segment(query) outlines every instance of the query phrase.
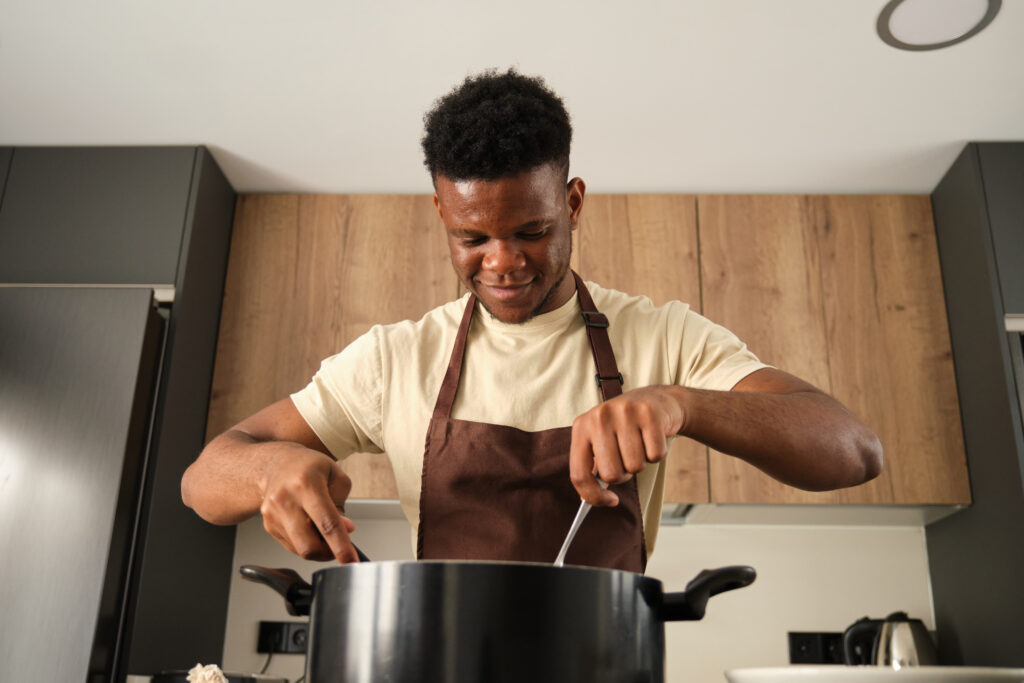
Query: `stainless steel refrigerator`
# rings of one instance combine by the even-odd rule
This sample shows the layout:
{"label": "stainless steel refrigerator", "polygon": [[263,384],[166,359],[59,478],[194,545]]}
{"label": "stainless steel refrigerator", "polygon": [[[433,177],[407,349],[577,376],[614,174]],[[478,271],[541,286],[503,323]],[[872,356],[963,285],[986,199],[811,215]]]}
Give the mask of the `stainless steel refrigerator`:
{"label": "stainless steel refrigerator", "polygon": [[138,288],[0,287],[0,630],[0,678],[12,681],[103,681],[120,678],[116,671],[125,643],[125,624],[132,564],[136,561],[141,503],[165,325],[150,289]]}

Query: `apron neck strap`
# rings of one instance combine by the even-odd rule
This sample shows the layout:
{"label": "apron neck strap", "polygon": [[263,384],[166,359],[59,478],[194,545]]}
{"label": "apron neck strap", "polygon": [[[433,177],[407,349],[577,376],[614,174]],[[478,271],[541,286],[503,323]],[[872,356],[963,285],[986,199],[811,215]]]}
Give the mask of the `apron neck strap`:
{"label": "apron neck strap", "polygon": [[598,311],[583,281],[576,272],[571,271],[576,283],[576,289],[581,309],[581,313],[586,329],[597,371],[595,379],[602,395],[602,400],[606,401],[621,394],[623,389],[623,379],[617,365],[607,331],[609,324],[607,317]]}

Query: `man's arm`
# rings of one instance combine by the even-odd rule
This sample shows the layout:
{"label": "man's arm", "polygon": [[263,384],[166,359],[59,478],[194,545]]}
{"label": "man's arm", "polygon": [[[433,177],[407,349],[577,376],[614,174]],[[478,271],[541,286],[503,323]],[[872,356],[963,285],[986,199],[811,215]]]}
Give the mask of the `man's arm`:
{"label": "man's arm", "polygon": [[205,519],[216,524],[236,524],[261,512],[266,530],[291,552],[307,559],[335,559],[342,563],[358,561],[349,536],[355,525],[340,512],[351,489],[351,481],[302,417],[290,399],[286,398],[267,407],[211,440],[184,474],[181,485],[183,501]]}
{"label": "man's arm", "polygon": [[796,377],[771,367],[750,374],[729,391],[708,391],[675,386],[653,386],[630,391],[595,407],[574,421],[570,459],[571,479],[582,498],[596,505],[615,505],[618,498],[595,483],[594,472],[607,482],[623,482],[651,462],[661,461],[667,454],[667,436],[678,434],[701,442],[724,453],[739,457],[785,484],[808,490],[830,490],[859,484],[878,476],[882,465],[882,450],[878,437],[839,402]]}

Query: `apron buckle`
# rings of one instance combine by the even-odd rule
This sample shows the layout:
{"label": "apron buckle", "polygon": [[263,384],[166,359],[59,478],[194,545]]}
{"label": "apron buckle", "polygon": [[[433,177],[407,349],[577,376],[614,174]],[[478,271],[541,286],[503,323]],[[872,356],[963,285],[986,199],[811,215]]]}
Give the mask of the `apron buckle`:
{"label": "apron buckle", "polygon": [[609,324],[607,317],[603,313],[595,311],[581,311],[581,315],[585,324],[587,327],[608,328]]}
{"label": "apron buckle", "polygon": [[616,376],[602,377],[599,372],[595,374],[595,379],[597,383],[598,388],[602,387],[602,382],[609,381],[618,381],[620,387],[624,385],[623,377],[620,371]]}

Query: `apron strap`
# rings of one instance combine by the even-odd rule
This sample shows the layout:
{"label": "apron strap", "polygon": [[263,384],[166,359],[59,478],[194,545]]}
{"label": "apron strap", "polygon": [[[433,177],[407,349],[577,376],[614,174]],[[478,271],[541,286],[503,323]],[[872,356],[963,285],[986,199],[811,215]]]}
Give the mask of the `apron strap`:
{"label": "apron strap", "polygon": [[621,394],[623,389],[623,379],[617,365],[607,331],[609,324],[607,317],[598,311],[583,281],[576,272],[572,271],[581,308],[581,313],[587,332],[597,371],[595,378],[602,395],[602,400],[606,401]]}
{"label": "apron strap", "polygon": [[439,391],[432,418],[432,424],[450,418],[451,411],[460,381],[464,355],[468,333],[474,312],[476,303],[476,295],[470,294],[457,334],[447,370]]}

